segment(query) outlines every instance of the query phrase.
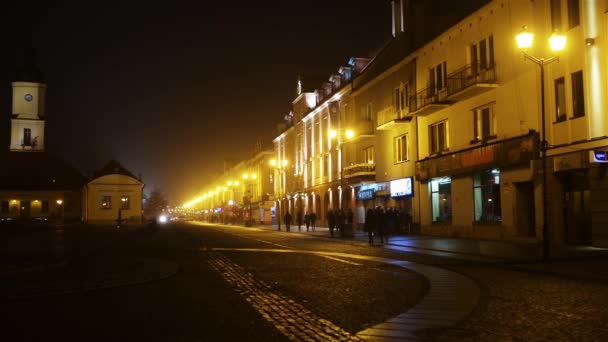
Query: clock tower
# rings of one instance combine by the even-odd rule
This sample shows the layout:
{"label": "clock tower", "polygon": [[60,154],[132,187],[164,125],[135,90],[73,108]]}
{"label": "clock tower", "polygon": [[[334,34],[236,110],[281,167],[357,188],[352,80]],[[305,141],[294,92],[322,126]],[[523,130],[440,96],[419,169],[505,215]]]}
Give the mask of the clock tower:
{"label": "clock tower", "polygon": [[46,86],[43,73],[39,69],[36,64],[35,51],[29,48],[25,52],[23,67],[18,70],[15,80],[12,84],[13,93],[12,104],[11,131],[11,137],[10,150],[15,152],[19,151],[28,152],[44,152],[45,116],[45,104]]}

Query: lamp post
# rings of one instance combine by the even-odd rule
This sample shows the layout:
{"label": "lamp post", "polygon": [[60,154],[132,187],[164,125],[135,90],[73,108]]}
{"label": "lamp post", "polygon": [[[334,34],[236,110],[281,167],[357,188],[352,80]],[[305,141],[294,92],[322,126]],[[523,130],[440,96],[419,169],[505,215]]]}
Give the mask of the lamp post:
{"label": "lamp post", "polygon": [[[555,61],[559,61],[559,56],[554,56],[547,59],[543,58],[539,58],[528,54],[525,50],[533,46],[534,34],[527,31],[525,25],[523,31],[516,36],[516,40],[518,47],[522,50],[524,57],[538,65],[540,69],[541,97],[541,155],[543,179],[542,195],[543,209],[543,225],[542,229],[543,239],[543,261],[549,258],[550,240],[548,224],[547,197],[547,156],[548,143],[546,139],[546,130],[544,80],[544,67],[549,64]],[[552,51],[556,52],[561,51],[565,48],[566,42],[566,36],[560,35],[554,32],[549,39],[549,43]]]}
{"label": "lamp post", "polygon": [[277,218],[278,226],[278,230],[281,231],[281,224],[280,226],[281,218],[281,211],[282,213],[281,206],[282,206],[281,189],[284,184],[283,180],[283,176],[285,169],[288,165],[288,161],[284,158],[280,163],[274,159],[269,162],[275,169],[276,172],[280,179],[278,186],[276,180],[275,176],[275,186],[277,186],[277,192],[279,199],[277,208],[277,212],[278,220]]}

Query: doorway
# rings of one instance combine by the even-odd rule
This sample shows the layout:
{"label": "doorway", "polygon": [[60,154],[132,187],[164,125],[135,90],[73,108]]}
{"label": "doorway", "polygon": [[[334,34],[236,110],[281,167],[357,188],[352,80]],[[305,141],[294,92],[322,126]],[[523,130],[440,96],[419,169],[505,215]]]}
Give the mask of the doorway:
{"label": "doorway", "polygon": [[565,177],[564,186],[563,206],[565,231],[565,243],[571,245],[591,245],[591,197],[587,173],[583,171],[572,171]]}
{"label": "doorway", "polygon": [[536,237],[535,217],[536,217],[534,198],[534,182],[522,182],[520,183],[514,183],[515,187],[516,218],[515,221],[517,228],[518,235],[524,237]]}

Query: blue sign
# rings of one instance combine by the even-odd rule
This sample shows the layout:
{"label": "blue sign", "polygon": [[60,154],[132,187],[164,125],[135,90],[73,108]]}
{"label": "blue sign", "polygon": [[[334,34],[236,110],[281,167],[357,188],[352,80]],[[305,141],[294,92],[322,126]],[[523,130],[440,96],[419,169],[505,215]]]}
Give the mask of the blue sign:
{"label": "blue sign", "polygon": [[593,151],[594,162],[598,162],[603,163],[608,162],[608,152],[606,151]]}
{"label": "blue sign", "polygon": [[357,194],[358,201],[359,200],[369,200],[374,198],[374,190],[372,189],[367,189],[365,190],[360,190]]}

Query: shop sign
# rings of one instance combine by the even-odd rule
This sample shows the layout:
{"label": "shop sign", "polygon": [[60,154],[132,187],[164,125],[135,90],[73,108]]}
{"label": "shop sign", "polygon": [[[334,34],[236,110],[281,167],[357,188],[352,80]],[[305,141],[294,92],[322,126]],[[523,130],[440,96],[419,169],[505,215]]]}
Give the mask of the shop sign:
{"label": "shop sign", "polygon": [[427,159],[416,162],[416,179],[420,181],[426,181],[432,178],[470,173],[485,170],[491,168],[499,168],[516,165],[521,165],[528,164],[531,160],[538,159],[539,151],[539,139],[537,133],[533,133],[526,136],[510,139],[463,151],[451,153],[441,156]]}
{"label": "shop sign", "polygon": [[413,180],[414,179],[411,177],[406,178],[390,181],[390,191],[391,197],[413,196]]}
{"label": "shop sign", "polygon": [[592,150],[594,151],[589,151],[589,159],[590,163],[608,163],[608,151],[596,150]]}
{"label": "shop sign", "polygon": [[357,194],[357,199],[360,200],[370,200],[374,198],[374,190],[372,189],[367,189],[365,190],[360,190]]}

